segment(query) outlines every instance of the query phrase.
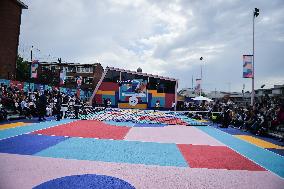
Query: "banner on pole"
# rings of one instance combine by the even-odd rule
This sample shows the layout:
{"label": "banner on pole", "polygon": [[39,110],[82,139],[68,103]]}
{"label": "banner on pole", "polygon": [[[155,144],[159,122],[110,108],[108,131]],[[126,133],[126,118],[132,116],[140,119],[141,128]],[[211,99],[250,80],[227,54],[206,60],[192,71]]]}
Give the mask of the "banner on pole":
{"label": "banner on pole", "polygon": [[199,94],[201,89],[201,79],[196,79],[196,83],[195,92],[197,94]]}
{"label": "banner on pole", "polygon": [[253,78],[253,72],[252,63],[253,55],[243,55],[243,78]]}
{"label": "banner on pole", "polygon": [[33,62],[32,60],[31,67],[31,78],[37,78],[38,76],[38,72],[37,74],[39,63],[38,65],[38,60],[34,60]]}

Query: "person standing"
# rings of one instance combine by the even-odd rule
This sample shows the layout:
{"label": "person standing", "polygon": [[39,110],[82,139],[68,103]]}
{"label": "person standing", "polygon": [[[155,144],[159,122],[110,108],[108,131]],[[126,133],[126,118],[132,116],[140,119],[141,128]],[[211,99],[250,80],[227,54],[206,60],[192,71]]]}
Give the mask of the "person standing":
{"label": "person standing", "polygon": [[61,107],[62,101],[61,94],[58,92],[56,100],[55,107],[56,121],[60,121],[61,117],[62,117],[61,112]]}
{"label": "person standing", "polygon": [[172,102],[171,110],[174,111],[175,110],[175,106],[176,106],[175,102]]}
{"label": "person standing", "polygon": [[41,121],[46,120],[44,116],[45,116],[46,112],[47,102],[47,91],[43,91],[45,92],[39,97],[38,102],[38,111],[39,117],[38,121]]}

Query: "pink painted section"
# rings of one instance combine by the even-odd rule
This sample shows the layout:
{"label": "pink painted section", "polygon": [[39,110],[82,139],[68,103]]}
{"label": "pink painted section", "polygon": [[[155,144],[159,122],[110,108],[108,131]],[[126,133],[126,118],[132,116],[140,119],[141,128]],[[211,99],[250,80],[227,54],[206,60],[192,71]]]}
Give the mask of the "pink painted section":
{"label": "pink painted section", "polygon": [[129,131],[125,137],[125,140],[136,141],[154,142],[163,143],[189,144],[209,145],[214,146],[226,146],[210,136],[196,128],[192,127],[178,126],[166,126],[168,127],[150,128],[144,128],[134,127]]}
{"label": "pink painted section", "polygon": [[122,179],[128,182],[138,189],[149,188],[161,188],[165,189],[180,188],[223,188],[232,189],[236,188],[241,189],[253,188],[264,189],[279,189],[284,187],[284,180],[267,171],[245,171],[241,170],[235,171],[208,169],[180,168],[174,167],[137,165],[131,164],[113,163],[89,161],[72,160],[68,160],[57,158],[51,158],[5,154],[0,154],[1,170],[0,174],[1,178],[0,188],[19,189],[29,189],[49,180],[70,175],[89,174],[96,174],[112,176]]}

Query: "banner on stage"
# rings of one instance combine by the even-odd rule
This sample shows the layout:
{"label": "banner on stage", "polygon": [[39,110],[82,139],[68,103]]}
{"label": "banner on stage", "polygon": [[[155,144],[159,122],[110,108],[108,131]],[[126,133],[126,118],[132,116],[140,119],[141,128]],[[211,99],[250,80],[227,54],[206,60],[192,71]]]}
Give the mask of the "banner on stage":
{"label": "banner on stage", "polygon": [[253,55],[243,55],[243,78],[253,78],[253,72],[252,63]]}

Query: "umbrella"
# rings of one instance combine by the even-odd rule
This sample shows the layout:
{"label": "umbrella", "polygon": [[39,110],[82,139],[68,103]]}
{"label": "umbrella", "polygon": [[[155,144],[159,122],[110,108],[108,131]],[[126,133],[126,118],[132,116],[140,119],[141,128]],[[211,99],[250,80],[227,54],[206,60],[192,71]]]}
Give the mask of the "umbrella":
{"label": "umbrella", "polygon": [[213,101],[213,100],[206,97],[200,96],[196,97],[191,99],[197,101],[203,101],[204,100],[209,102]]}

